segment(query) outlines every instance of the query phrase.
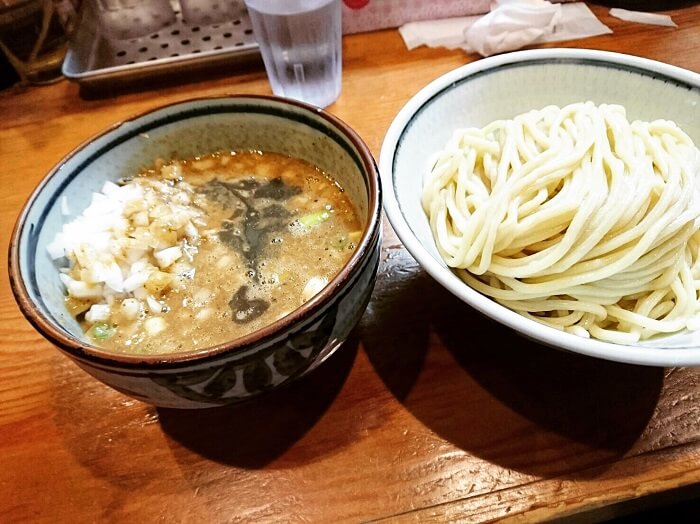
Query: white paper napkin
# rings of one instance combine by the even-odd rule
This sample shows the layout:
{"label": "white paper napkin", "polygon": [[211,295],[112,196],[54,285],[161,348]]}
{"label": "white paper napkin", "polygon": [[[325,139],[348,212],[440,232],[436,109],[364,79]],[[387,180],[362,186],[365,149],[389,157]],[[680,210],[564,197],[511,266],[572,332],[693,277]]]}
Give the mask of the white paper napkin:
{"label": "white paper napkin", "polygon": [[657,25],[671,27],[678,27],[676,23],[672,20],[670,16],[661,14],[635,11],[632,11],[619,8],[613,8],[609,10],[610,15],[625,21],[635,22],[645,24]]}
{"label": "white paper napkin", "polygon": [[518,49],[526,45],[538,43],[583,38],[612,32],[609,28],[600,22],[584,3],[555,4],[542,0],[497,0],[492,3],[490,13],[484,15],[441,20],[413,22],[403,25],[399,30],[409,50],[422,45],[433,47],[462,48],[469,52],[477,52],[485,56]]}

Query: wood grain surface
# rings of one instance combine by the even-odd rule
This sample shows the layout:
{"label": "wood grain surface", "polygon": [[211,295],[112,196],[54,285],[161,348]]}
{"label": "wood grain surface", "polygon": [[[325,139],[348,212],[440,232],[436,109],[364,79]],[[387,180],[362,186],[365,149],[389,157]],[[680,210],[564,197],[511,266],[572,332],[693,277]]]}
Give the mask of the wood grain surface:
{"label": "wood grain surface", "polygon": [[[700,481],[700,370],[679,368],[663,369],[617,364],[556,351],[526,340],[483,318],[441,288],[409,256],[385,222],[385,244],[374,297],[352,338],[325,365],[294,386],[240,406],[195,412],[158,409],[123,396],[89,377],[38,335],[21,315],[10,292],[4,256],[0,284],[0,522],[348,522],[380,520],[407,522],[574,519],[599,520],[664,501],[677,492],[687,496]],[[94,95],[65,80],[47,87],[13,88],[0,93],[0,244],[5,252],[18,211],[42,176],[69,151],[113,123],[160,105],[199,96],[232,93],[271,93],[261,64],[195,79],[186,76],[156,86]],[[396,30],[344,37],[343,95],[328,109],[355,128],[377,157],[384,133],[401,106],[423,86],[441,74],[479,57],[445,49],[406,50]],[[633,24],[608,17],[606,8],[593,6],[597,15],[614,30],[614,34],[556,45],[621,51],[700,71],[700,5],[670,11],[678,29]]]}

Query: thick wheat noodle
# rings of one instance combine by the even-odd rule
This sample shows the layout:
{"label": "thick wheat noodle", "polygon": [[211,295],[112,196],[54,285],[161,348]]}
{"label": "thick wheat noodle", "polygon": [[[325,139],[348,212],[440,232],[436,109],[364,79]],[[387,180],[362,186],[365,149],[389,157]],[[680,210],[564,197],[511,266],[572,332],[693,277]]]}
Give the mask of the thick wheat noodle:
{"label": "thick wheat noodle", "polygon": [[624,108],[618,105],[599,105],[588,102],[527,112],[510,120],[495,121],[482,129],[458,129],[444,150],[434,156],[424,183],[422,201],[440,255],[469,286],[529,318],[572,333],[619,343],[632,343],[653,335],[700,327],[700,180],[700,152],[689,138],[673,121],[628,122]]}

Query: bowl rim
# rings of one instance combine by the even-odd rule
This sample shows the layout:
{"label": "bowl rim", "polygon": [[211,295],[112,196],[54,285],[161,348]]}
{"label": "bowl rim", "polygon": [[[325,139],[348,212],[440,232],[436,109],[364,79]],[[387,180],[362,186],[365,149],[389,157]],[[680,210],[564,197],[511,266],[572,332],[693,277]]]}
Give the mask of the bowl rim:
{"label": "bowl rim", "polygon": [[401,241],[409,252],[429,274],[451,293],[481,313],[529,338],[550,346],[601,359],[633,364],[653,366],[700,366],[700,348],[656,348],[648,346],[625,345],[584,338],[557,330],[524,317],[471,288],[434,258],[416,237],[401,210],[395,190],[393,165],[396,152],[403,136],[412,119],[432,98],[449,89],[468,77],[506,65],[529,62],[582,61],[603,67],[607,64],[622,66],[664,79],[668,79],[700,89],[700,74],[676,66],[645,58],[615,52],[583,49],[551,48],[519,51],[478,60],[447,72],[427,84],[405,104],[390,124],[381,147],[379,159],[380,175],[384,189],[383,205],[389,221]]}
{"label": "bowl rim", "polygon": [[[23,205],[12,231],[8,251],[8,270],[11,289],[22,314],[43,337],[73,358],[99,367],[155,370],[179,368],[212,360],[230,354],[254,350],[255,346],[264,345],[284,336],[284,332],[311,319],[336,297],[339,292],[352,281],[355,274],[364,267],[378,238],[381,226],[382,190],[378,168],[369,148],[358,134],[344,121],[319,107],[296,100],[273,95],[243,94],[223,94],[188,98],[146,109],[113,124],[80,143],[60,159],[40,180]],[[32,301],[22,277],[19,248],[28,213],[48,183],[68,161],[91,145],[95,141],[159,112],[201,104],[215,104],[219,101],[233,105],[257,102],[289,107],[294,111],[317,117],[347,139],[356,149],[364,171],[368,197],[366,222],[362,236],[354,253],[341,269],[318,294],[284,317],[249,334],[224,343],[195,350],[166,354],[138,355],[113,352],[78,339],[57,328]]]}

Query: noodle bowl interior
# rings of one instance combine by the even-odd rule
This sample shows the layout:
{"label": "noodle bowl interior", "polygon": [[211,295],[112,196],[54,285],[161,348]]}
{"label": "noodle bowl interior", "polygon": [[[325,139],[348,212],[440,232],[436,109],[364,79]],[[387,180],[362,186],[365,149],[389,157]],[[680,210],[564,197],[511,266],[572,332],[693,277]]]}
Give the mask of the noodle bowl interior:
{"label": "noodle bowl interior", "polygon": [[334,179],[305,161],[270,152],[238,151],[164,163],[119,184],[108,183],[79,218],[67,224],[47,248],[53,258],[67,257],[70,263],[60,274],[67,290],[66,306],[82,325],[87,334],[101,346],[117,352],[146,354],[178,352],[209,347],[249,334],[289,314],[321,291],[349,260],[361,235],[361,225],[352,203]]}
{"label": "noodle bowl interior", "polygon": [[686,133],[672,121],[628,121],[624,107],[586,102],[560,107],[550,106],[478,128],[458,129],[443,150],[431,157],[423,188],[422,201],[440,257],[471,287],[534,321],[584,337],[626,344],[660,334],[700,328],[700,185],[700,152]]}

